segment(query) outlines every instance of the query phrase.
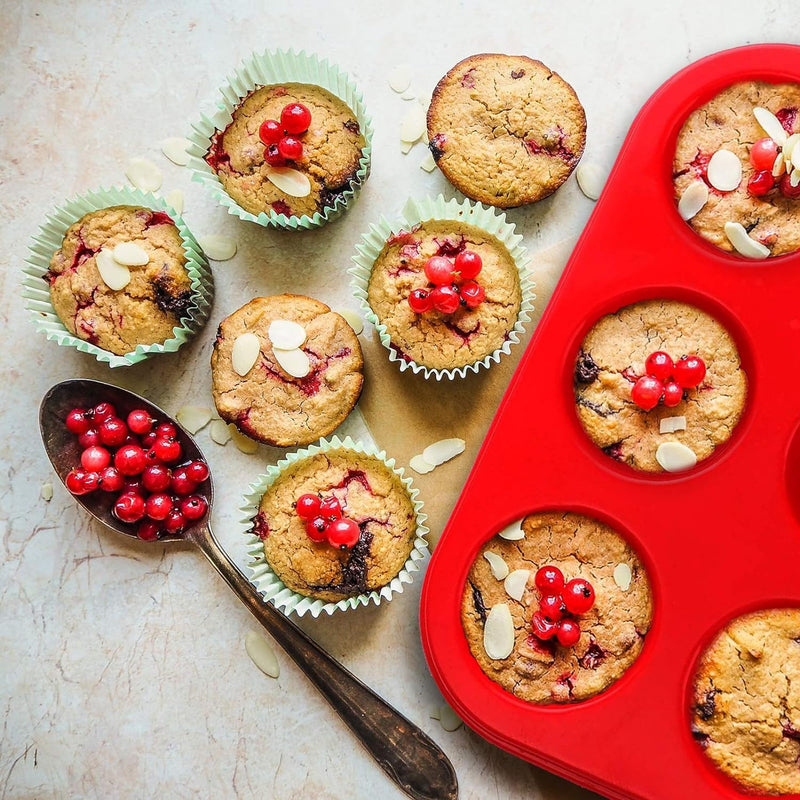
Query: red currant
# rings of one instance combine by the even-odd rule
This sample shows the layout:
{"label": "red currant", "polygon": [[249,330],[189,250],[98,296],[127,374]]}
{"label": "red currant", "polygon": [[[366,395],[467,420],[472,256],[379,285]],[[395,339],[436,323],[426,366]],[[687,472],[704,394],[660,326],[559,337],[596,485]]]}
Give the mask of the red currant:
{"label": "red currant", "polygon": [[285,159],[280,153],[279,148],[277,144],[269,144],[264,152],[265,162],[271,166],[278,167],[285,166]]}
{"label": "red currant", "polygon": [[671,378],[674,364],[670,355],[662,351],[656,351],[646,358],[645,369],[646,374],[655,378],[660,381],[664,382]]}
{"label": "red currant", "polygon": [[90,428],[83,433],[79,435],[78,440],[79,445],[84,449],[92,446],[96,446],[102,444],[98,430],[94,428]]}
{"label": "red currant", "polygon": [[773,189],[776,180],[770,170],[762,170],[754,173],[750,178],[747,185],[747,190],[750,195],[756,197],[761,197],[765,195]]}
{"label": "red currant", "polygon": [[283,131],[277,120],[267,119],[261,125],[259,129],[259,135],[260,139],[265,145],[276,144],[283,138]]}
{"label": "red currant", "polygon": [[307,520],[319,515],[321,506],[321,500],[317,495],[308,493],[300,496],[297,500],[295,506],[297,512],[300,517]]}
{"label": "red currant", "polygon": [[208,506],[207,500],[201,495],[193,495],[183,500],[180,507],[180,511],[187,520],[194,521],[201,519],[206,514]]}
{"label": "red currant", "polygon": [[74,495],[81,495],[85,494],[89,491],[84,488],[84,478],[86,474],[85,470],[78,468],[73,468],[67,475],[64,480],[67,489]]}
{"label": "red currant", "polygon": [[699,357],[695,355],[687,355],[680,358],[675,364],[674,377],[675,381],[684,389],[696,388],[703,380],[706,374],[706,367],[704,361]]}
{"label": "red currant", "polygon": [[124,493],[116,501],[113,508],[114,515],[123,522],[129,523],[138,522],[145,514],[145,501],[140,495],[131,493]]}
{"label": "red currant", "polygon": [[173,505],[172,498],[167,494],[162,492],[151,494],[146,501],[146,515],[151,519],[160,521],[166,519],[172,509]]}
{"label": "red currant", "polygon": [[79,408],[73,408],[67,415],[65,422],[67,429],[72,433],[78,435],[82,434],[89,430],[91,426],[91,421],[87,418],[85,409]]}
{"label": "red currant", "polygon": [[127,425],[119,417],[110,417],[100,423],[98,430],[99,435],[102,443],[109,446],[115,447],[123,444],[129,435],[129,431]]}
{"label": "red currant", "polygon": [[444,314],[453,314],[460,306],[461,300],[458,291],[451,285],[446,285],[442,286],[436,286],[430,293],[434,308]]}
{"label": "red currant", "polygon": [[144,495],[146,492],[142,485],[141,476],[137,475],[138,476],[124,478],[124,481],[122,489],[122,493],[130,493]]}
{"label": "red currant", "polygon": [[139,524],[137,531],[137,537],[145,541],[154,541],[158,539],[160,527],[158,523],[152,519],[143,519]]}
{"label": "red currant", "polygon": [[544,616],[541,611],[536,611],[532,616],[531,623],[533,631],[537,637],[543,640],[551,639],[557,633],[557,624],[551,621]]}
{"label": "red currant", "polygon": [[207,465],[205,462],[197,460],[189,463],[186,467],[186,471],[188,478],[198,484],[208,479],[210,473]]}
{"label": "red currant", "polygon": [[336,520],[329,525],[327,531],[327,538],[329,543],[334,547],[344,550],[351,548],[359,541],[360,535],[360,529],[357,523],[350,519],[342,518]]}
{"label": "red currant", "polygon": [[131,476],[138,475],[144,470],[147,465],[144,449],[137,445],[123,445],[116,453],[114,457],[114,465],[119,472],[125,476]]}
{"label": "red currant", "polygon": [[157,459],[165,463],[171,463],[176,461],[181,457],[182,449],[178,441],[173,438],[164,438],[158,437],[152,447],[151,450]]}
{"label": "red currant", "polygon": [[456,256],[454,266],[459,273],[461,281],[474,279],[480,272],[482,268],[482,260],[480,256],[476,251],[466,250],[460,253]]}
{"label": "red currant", "polygon": [[664,384],[663,403],[666,407],[675,407],[683,400],[683,389],[676,381],[670,381]]}
{"label": "red currant", "polygon": [[589,582],[582,578],[574,578],[567,583],[562,593],[562,597],[568,611],[573,614],[577,615],[585,613],[590,610],[594,603],[595,595],[593,588]]}
{"label": "red currant", "polygon": [[559,622],[556,634],[559,644],[565,647],[572,647],[579,641],[581,634],[580,626],[576,621],[569,619],[564,619]]}
{"label": "red currant", "polygon": [[776,142],[769,137],[765,137],[754,142],[750,151],[750,161],[755,170],[760,171],[770,171],[770,175],[778,153],[778,146]]}
{"label": "red currant", "polygon": [[186,467],[179,467],[172,472],[171,489],[177,496],[187,496],[193,494],[197,488],[197,484],[189,478]]}
{"label": "red currant", "polygon": [[103,491],[110,492],[118,492],[123,489],[124,483],[124,478],[114,466],[106,466],[100,473],[100,487]]}
{"label": "red currant", "polygon": [[290,103],[285,106],[282,111],[280,117],[280,123],[282,127],[287,133],[294,134],[299,134],[307,131],[311,123],[311,113],[307,107],[299,103]]}
{"label": "red currant", "polygon": [[154,422],[150,415],[147,411],[140,409],[135,409],[128,414],[127,421],[128,427],[134,434],[143,435],[150,433],[152,429]]}
{"label": "red currant", "polygon": [[334,497],[328,497],[321,501],[319,512],[320,515],[330,522],[334,521],[342,516],[341,506],[338,500]]}
{"label": "red currant", "polygon": [[305,526],[308,537],[315,542],[322,542],[327,540],[327,536],[328,522],[321,516],[317,516],[306,521]]}
{"label": "red currant", "polygon": [[93,419],[97,424],[109,418],[116,416],[116,411],[114,406],[111,403],[103,402],[95,406],[92,411]]}
{"label": "red currant", "polygon": [[186,524],[186,519],[179,509],[173,508],[163,522],[163,528],[168,533],[175,534],[182,531]]}
{"label": "red currant", "polygon": [[175,438],[177,434],[176,427],[171,423],[161,423],[155,428],[155,432],[158,438]]}
{"label": "red currant", "polygon": [[150,432],[142,436],[141,440],[141,444],[143,448],[151,449],[158,437],[155,431],[151,430]]}
{"label": "red currant", "polygon": [[554,566],[541,567],[536,573],[535,578],[535,584],[537,588],[543,595],[556,594],[564,587],[565,582],[563,574],[559,568]]}
{"label": "red currant", "polygon": [[96,471],[86,471],[83,476],[82,480],[84,491],[88,493],[97,489],[100,487],[101,480],[100,473]]}
{"label": "red currant", "polygon": [[795,199],[800,198],[800,183],[796,186],[792,186],[791,181],[791,176],[786,173],[781,180],[780,187],[781,194],[788,199]]}
{"label": "red currant", "polygon": [[460,285],[460,293],[461,297],[465,302],[468,308],[473,309],[478,307],[485,300],[486,294],[484,287],[472,280],[468,280]]}
{"label": "red currant", "polygon": [[145,489],[151,492],[165,492],[170,486],[172,477],[170,469],[166,466],[162,464],[150,464],[143,471],[141,477],[141,482]]}
{"label": "red currant", "polygon": [[110,464],[111,456],[109,452],[106,448],[98,446],[92,446],[83,451],[81,455],[81,464],[84,469],[88,471],[100,471]]}
{"label": "red currant", "polygon": [[566,607],[560,595],[552,594],[546,594],[541,597],[539,604],[540,610],[548,620],[555,622],[561,619],[566,612]]}
{"label": "red currant", "polygon": [[424,269],[425,274],[429,281],[437,286],[448,285],[452,283],[454,278],[454,266],[450,259],[443,256],[432,256],[426,263]]}
{"label": "red currant", "polygon": [[654,377],[647,375],[639,378],[633,386],[631,391],[633,402],[638,406],[647,411],[651,411],[657,405],[660,400],[664,390],[662,382]]}
{"label": "red currant", "polygon": [[300,140],[293,136],[284,136],[278,144],[278,150],[282,157],[288,160],[296,161],[301,159],[303,155],[303,145]]}
{"label": "red currant", "polygon": [[430,292],[424,289],[413,289],[409,295],[408,302],[412,311],[417,314],[422,314],[430,311],[433,307],[433,303]]}

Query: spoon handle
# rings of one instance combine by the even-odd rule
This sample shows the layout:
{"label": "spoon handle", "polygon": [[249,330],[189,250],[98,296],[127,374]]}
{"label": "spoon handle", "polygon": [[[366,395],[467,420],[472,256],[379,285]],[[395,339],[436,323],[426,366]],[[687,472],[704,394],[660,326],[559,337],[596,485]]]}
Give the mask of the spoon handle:
{"label": "spoon handle", "polygon": [[209,527],[200,527],[190,531],[187,538],[197,544],[228,584],[262,625],[295,662],[330,704],[384,771],[413,800],[457,800],[458,788],[455,772],[448,758],[428,736],[393,708],[320,647],[282,613],[265,601],[246,577],[238,570],[222,548]]}

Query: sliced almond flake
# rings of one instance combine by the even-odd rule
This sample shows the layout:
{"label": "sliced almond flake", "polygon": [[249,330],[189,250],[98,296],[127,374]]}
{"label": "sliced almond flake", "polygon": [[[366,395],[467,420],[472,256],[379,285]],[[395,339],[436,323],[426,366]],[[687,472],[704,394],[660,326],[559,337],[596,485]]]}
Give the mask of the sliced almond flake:
{"label": "sliced almond flake", "polygon": [[[795,146],[795,147],[792,153],[791,161],[791,165],[792,169],[800,168],[800,144]],[[787,171],[789,166],[787,163]]]}
{"label": "sliced almond flake", "polygon": [[401,123],[400,134],[401,141],[406,142],[415,143],[425,134],[427,127],[427,123],[425,111],[419,103],[415,103],[410,106]]}
{"label": "sliced almond flake", "polygon": [[217,419],[213,419],[209,425],[209,437],[217,444],[223,446],[231,439],[231,434],[227,424],[222,420],[218,418]]}
{"label": "sliced almond flake", "polygon": [[430,710],[430,711],[429,715],[431,719],[439,720],[440,718],[440,714],[441,712],[440,707],[435,707]]}
{"label": "sliced almond flake", "polygon": [[800,185],[800,168],[795,168],[792,172],[790,176],[790,187],[794,188]]}
{"label": "sliced almond flake", "polygon": [[690,448],[683,444],[675,441],[661,443],[656,452],[656,460],[663,469],[668,472],[680,472],[691,468],[695,466],[697,462],[696,454]]}
{"label": "sliced almond flake", "polygon": [[190,434],[195,434],[207,425],[212,420],[212,411],[208,408],[195,405],[187,405],[179,409],[176,415],[177,420]]}
{"label": "sliced almond flake", "polygon": [[459,729],[463,724],[463,722],[453,709],[449,705],[445,704],[439,709],[439,716],[438,718],[443,729],[447,732],[453,732]]}
{"label": "sliced almond flake", "polygon": [[632,579],[632,572],[630,566],[625,563],[619,563],[615,568],[613,574],[613,578],[615,582],[623,591],[627,591],[630,587]]}
{"label": "sliced almond flake", "polygon": [[740,158],[734,153],[725,149],[720,149],[713,154],[708,164],[707,173],[708,180],[712,186],[720,191],[726,192],[735,190],[741,182],[742,176],[742,164]]}
{"label": "sliced almond flake", "polygon": [[504,588],[507,594],[514,600],[521,601],[530,576],[530,570],[521,569],[510,572],[504,581]]}
{"label": "sliced almond flake", "polygon": [[417,95],[412,91],[408,90],[401,95],[401,99],[405,101],[409,101],[417,99]]}
{"label": "sliced almond flake", "polygon": [[111,252],[114,259],[118,263],[127,266],[143,266],[149,263],[150,257],[147,251],[139,245],[133,242],[128,241],[117,244]]}
{"label": "sliced almond flake", "polygon": [[428,151],[420,164],[420,168],[424,170],[429,173],[433,172],[436,168],[436,163],[430,151]]}
{"label": "sliced almond flake", "polygon": [[270,677],[277,679],[280,673],[279,664],[275,652],[267,640],[261,635],[251,631],[245,635],[245,648],[248,655],[256,666],[265,674]]}
{"label": "sliced almond flake", "polygon": [[273,347],[285,350],[292,350],[300,347],[305,343],[307,335],[304,327],[298,323],[291,320],[277,319],[271,322],[268,329],[268,336]]}
{"label": "sliced almond flake", "polygon": [[491,551],[484,552],[484,557],[489,564],[493,575],[498,580],[503,580],[509,575],[509,567],[503,558],[498,554]]}
{"label": "sliced almond flake", "polygon": [[786,141],[782,148],[782,152],[786,160],[791,160],[798,141],[800,141],[800,134],[796,133],[788,136]]}
{"label": "sliced almond flake", "polygon": [[41,485],[40,495],[42,499],[46,502],[48,502],[52,499],[54,491],[53,490],[53,483],[48,482]]}
{"label": "sliced almond flake", "polygon": [[273,352],[275,359],[282,369],[291,376],[297,378],[302,378],[308,375],[311,369],[309,358],[304,351],[298,348],[285,350],[279,348],[273,347]]}
{"label": "sliced almond flake", "polygon": [[406,64],[399,64],[391,70],[388,81],[390,88],[396,93],[401,94],[407,90],[411,84],[412,76],[411,67]]}
{"label": "sliced almond flake", "polygon": [[704,181],[694,181],[685,189],[681,196],[678,206],[679,213],[682,219],[687,221],[691,219],[704,207],[708,200],[709,194],[708,187]]}
{"label": "sliced almond flake", "polygon": [[256,334],[250,332],[246,332],[237,337],[233,344],[231,352],[231,361],[234,371],[239,375],[243,377],[251,370],[258,360],[260,354],[261,346],[260,340]]}
{"label": "sliced almond flake", "polygon": [[359,314],[347,309],[340,309],[336,311],[350,326],[356,335],[360,335],[364,329],[364,325],[363,320]]}
{"label": "sliced almond flake", "polygon": [[414,146],[414,142],[405,142],[401,141],[401,151],[404,155],[409,153]]}
{"label": "sliced almond flake", "polygon": [[230,433],[230,437],[237,449],[246,454],[250,455],[255,454],[258,450],[258,443],[239,431],[233,423],[229,423],[228,428]]}
{"label": "sliced almond flake", "polygon": [[184,166],[188,164],[190,158],[187,151],[191,144],[190,140],[180,137],[173,137],[162,140],[161,145],[162,152],[170,161],[179,166]]}
{"label": "sliced almond flake", "polygon": [[687,426],[687,421],[685,416],[674,416],[670,417],[666,417],[660,420],[660,434],[673,433],[679,431],[686,430]]}
{"label": "sliced almond flake", "polygon": [[220,234],[211,234],[198,238],[198,243],[208,258],[215,261],[225,261],[230,259],[237,253],[237,244],[236,240],[228,236]]}
{"label": "sliced almond flake", "polygon": [[435,465],[431,464],[424,459],[422,455],[416,455],[409,460],[409,465],[413,470],[419,474],[426,474],[435,469]]}
{"label": "sliced almond flake", "polygon": [[125,172],[127,178],[134,186],[144,192],[153,192],[158,191],[162,184],[162,173],[155,164],[148,160],[140,158],[132,158],[129,162]]}
{"label": "sliced almond flake", "polygon": [[125,266],[117,262],[110,251],[102,248],[95,256],[95,262],[100,276],[105,284],[112,290],[117,291],[122,289],[127,286],[131,279],[130,270]]}
{"label": "sliced almond flake", "polygon": [[308,196],[311,192],[311,184],[308,176],[304,173],[291,167],[277,167],[267,166],[266,171],[266,178],[281,191],[288,196],[301,198]]}
{"label": "sliced almond flake", "polygon": [[458,438],[448,438],[436,442],[426,447],[423,451],[422,455],[425,460],[433,465],[437,466],[450,460],[465,451],[465,440]]}
{"label": "sliced almond flake", "polygon": [[597,165],[590,162],[587,163],[581,162],[576,169],[576,177],[579,187],[584,195],[591,200],[597,200],[601,193],[607,177],[604,171]]}
{"label": "sliced almond flake", "polygon": [[770,111],[762,107],[754,107],[753,112],[758,123],[769,137],[773,139],[780,147],[786,143],[788,136],[779,119]]}
{"label": "sliced almond flake", "polygon": [[178,189],[174,189],[167,194],[164,201],[179,215],[182,215],[184,208],[184,194],[182,190]]}
{"label": "sliced almond flake", "polygon": [[724,227],[725,233],[735,250],[745,257],[756,259],[761,259],[766,258],[770,255],[770,251],[768,247],[750,237],[746,230],[741,223],[735,222],[727,222]]}
{"label": "sliced almond flake", "polygon": [[777,156],[773,166],[772,173],[773,177],[780,177],[785,171],[785,158],[783,153],[779,152]]}
{"label": "sliced almond flake", "polygon": [[521,526],[522,524],[522,520],[518,520],[511,523],[497,534],[500,537],[508,541],[517,541],[525,538],[525,534]]}
{"label": "sliced almond flake", "polygon": [[493,660],[502,660],[508,657],[514,649],[515,635],[513,620],[508,604],[502,603],[493,606],[488,614],[484,627],[484,636],[483,643],[486,654]]}

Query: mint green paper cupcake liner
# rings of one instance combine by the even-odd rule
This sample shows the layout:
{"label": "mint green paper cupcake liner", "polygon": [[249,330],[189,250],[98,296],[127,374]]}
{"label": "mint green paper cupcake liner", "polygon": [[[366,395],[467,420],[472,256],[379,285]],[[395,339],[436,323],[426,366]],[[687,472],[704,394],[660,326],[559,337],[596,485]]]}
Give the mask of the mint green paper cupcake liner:
{"label": "mint green paper cupcake liner", "polygon": [[[376,447],[364,445],[348,437],[343,440],[334,435],[331,439],[321,439],[319,443],[289,454],[275,466],[268,466],[266,473],[259,476],[249,487],[240,509],[243,513],[242,522],[246,527],[247,551],[252,560],[248,566],[252,574],[250,579],[265,599],[287,614],[294,612],[299,616],[309,613],[315,618],[324,612],[331,616],[337,610],[344,611],[373,603],[378,606],[383,600],[390,601],[395,594],[402,593],[404,584],[412,583],[414,573],[419,571],[421,563],[429,553],[425,537],[429,531],[425,523],[427,516],[423,511],[423,503],[417,499],[418,489],[414,488],[410,477],[404,477],[404,469],[395,467],[395,459],[387,459],[385,451],[378,451]],[[252,532],[253,520],[257,513],[263,494],[289,465],[319,453],[343,449],[377,457],[400,478],[411,498],[416,516],[416,535],[410,555],[400,572],[385,586],[371,592],[335,602],[327,602],[300,594],[288,588],[272,569],[266,559],[262,540]]]}
{"label": "mint green paper cupcake liner", "polygon": [[[509,353],[512,345],[517,344],[533,309],[534,284],[529,269],[529,256],[522,244],[522,236],[516,233],[515,226],[506,220],[505,214],[495,209],[466,199],[462,201],[455,199],[447,201],[440,195],[435,198],[412,199],[408,201],[400,218],[392,223],[383,217],[364,234],[353,258],[355,265],[347,271],[353,276],[352,288],[368,321],[375,326],[382,344],[389,352],[389,361],[398,362],[401,372],[410,369],[416,374],[421,373],[427,379],[433,376],[436,380],[462,378],[469,372],[477,373],[482,367],[488,369],[492,363],[499,362],[501,355]],[[392,345],[386,326],[381,323],[368,302],[368,286],[374,263],[390,236],[424,221],[452,220],[473,225],[491,234],[504,244],[512,257],[519,272],[522,301],[516,322],[501,347],[482,359],[471,364],[451,369],[430,368],[400,355]]]}
{"label": "mint green paper cupcake liner", "polygon": [[[367,115],[362,94],[346,73],[330,63],[304,51],[266,51],[248,56],[219,89],[223,99],[217,104],[217,111],[209,116],[201,115],[199,121],[192,124],[192,130],[188,137],[192,144],[188,149],[190,167],[193,172],[193,179],[206,187],[214,198],[232,214],[240,218],[263,226],[298,230],[318,228],[342,214],[357,197],[370,172],[373,130],[371,118]],[[273,210],[255,215],[241,207],[227,193],[216,173],[204,159],[216,131],[224,131],[231,122],[233,112],[248,94],[261,86],[289,82],[305,83],[320,86],[340,98],[355,114],[365,141],[357,172],[348,189],[335,199],[334,204],[313,215],[291,216],[279,214]]]}
{"label": "mint green paper cupcake liner", "polygon": [[[155,354],[176,351],[202,328],[208,318],[213,300],[214,288],[212,272],[202,250],[182,219],[163,199],[136,189],[127,187],[100,188],[69,200],[49,214],[36,235],[31,238],[26,265],[23,269],[22,294],[26,301],[25,306],[38,330],[61,346],[69,346],[94,356],[98,361],[107,363],[110,367],[129,366],[141,362]],[[186,261],[185,267],[191,280],[192,302],[180,324],[173,328],[173,337],[160,344],[139,345],[130,353],[117,355],[77,337],[68,331],[56,313],[52,303],[46,278],[51,258],[60,247],[67,229],[87,213],[118,205],[142,206],[169,214],[180,232]]]}

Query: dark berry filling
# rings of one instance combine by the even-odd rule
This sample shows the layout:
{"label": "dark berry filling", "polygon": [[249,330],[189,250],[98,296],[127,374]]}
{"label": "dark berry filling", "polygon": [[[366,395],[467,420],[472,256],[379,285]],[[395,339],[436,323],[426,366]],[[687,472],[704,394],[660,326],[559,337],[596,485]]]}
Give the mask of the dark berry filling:
{"label": "dark berry filling", "polygon": [[532,649],[538,652],[554,657],[556,651],[557,643],[555,639],[550,639],[544,640],[533,634],[530,634],[526,640],[527,645]]}
{"label": "dark berry filling", "polygon": [[481,592],[471,581],[470,584],[472,591],[473,606],[481,619],[484,624],[487,618],[487,609]]}
{"label": "dark berry filling", "polygon": [[157,211],[151,213],[144,226],[145,229],[155,226],[165,224],[169,224],[174,225],[174,220],[165,212],[161,211]]}
{"label": "dark berry filling", "polygon": [[622,451],[622,442],[618,442],[609,446],[602,448],[604,453],[613,459],[622,462],[624,459]]}
{"label": "dark berry filling", "polygon": [[464,234],[450,235],[442,239],[434,238],[434,242],[436,243],[438,248],[437,253],[440,256],[453,257],[464,251],[467,243]]}
{"label": "dark berry filling", "polygon": [[208,152],[205,156],[205,159],[211,169],[217,172],[224,168],[230,171],[234,171],[230,162],[230,155],[224,150],[223,139],[228,128],[223,131],[216,131],[212,137]]}
{"label": "dark berry filling", "polygon": [[398,357],[404,361],[408,363],[412,362],[413,360],[408,354],[403,351],[395,344],[391,344],[390,349],[395,352]]}
{"label": "dark berry filling", "polygon": [[789,107],[787,108],[783,108],[776,112],[776,116],[787,133],[791,135],[794,131],[794,127],[797,119],[798,109],[793,107]]}
{"label": "dark berry filling", "polygon": [[436,134],[429,140],[429,149],[435,161],[438,161],[444,153],[445,137],[443,134]]}
{"label": "dark berry filling", "polygon": [[514,70],[510,73],[512,79],[518,79],[524,76],[525,72],[524,68],[519,70]]}
{"label": "dark berry filling", "polygon": [[550,157],[557,157],[564,161],[568,166],[572,166],[577,162],[577,158],[573,152],[565,145],[566,135],[562,129],[559,127],[551,131],[546,132],[543,137],[544,143],[540,145],[533,140],[524,140],[524,145],[532,155],[538,155],[543,154]]}
{"label": "dark berry filling", "polygon": [[400,256],[404,259],[413,259],[419,256],[419,243],[412,241],[400,248]]}
{"label": "dark berry filling", "polygon": [[585,352],[581,352],[576,362],[574,374],[574,382],[577,384],[589,384],[595,381],[599,373],[599,367],[593,359],[591,355]]}
{"label": "dark berry filling", "polygon": [[351,132],[357,136],[360,132],[360,128],[359,124],[356,120],[352,119],[347,119],[343,124],[344,127]]}
{"label": "dark berry filling", "polygon": [[573,696],[573,688],[574,690],[573,678],[575,677],[573,673],[565,673],[558,677],[556,684],[567,688],[569,697],[572,698]]}
{"label": "dark berry filling", "polygon": [[621,372],[622,377],[631,383],[635,383],[639,377],[630,366]]}
{"label": "dark berry filling", "polygon": [[413,235],[419,228],[421,225],[417,224],[409,231],[401,230],[389,236],[386,241],[386,245],[401,244],[407,244],[415,242]]}
{"label": "dark berry filling", "polygon": [[599,416],[604,418],[609,416],[612,413],[600,404],[593,402],[581,397],[577,399],[577,404],[588,409]]}
{"label": "dark berry filling", "polygon": [[716,710],[716,703],[715,698],[719,691],[720,690],[711,690],[705,694],[704,701],[696,706],[696,711],[698,715],[702,720],[707,721],[712,718]]}
{"label": "dark berry filling", "polygon": [[800,742],[800,730],[795,727],[790,720],[784,718],[781,720],[782,732],[783,737],[799,742]]}
{"label": "dark berry filling", "polygon": [[332,360],[346,357],[351,354],[351,348],[344,347],[329,356],[323,358],[309,350],[306,350],[312,364],[312,368],[308,375],[299,379],[288,379],[268,362],[262,362],[262,366],[269,376],[285,384],[296,385],[305,396],[312,396],[318,393],[322,386],[322,376]]}
{"label": "dark berry filling", "polygon": [[175,294],[171,290],[171,281],[162,279],[161,276],[157,276],[154,281],[155,295],[155,302],[159,309],[166,313],[172,313],[180,317],[185,316],[189,308],[192,304],[192,291],[188,290]]}
{"label": "dark berry filling", "polygon": [[254,518],[252,532],[260,538],[260,539],[265,540],[268,536],[270,532],[269,525],[263,512],[258,512]]}
{"label": "dark berry filling", "polygon": [[594,641],[592,641],[583,656],[579,659],[579,663],[582,668],[592,670],[596,669],[602,663],[606,656],[606,652]]}
{"label": "dark berry filling", "polygon": [[358,542],[349,550],[349,557],[342,567],[342,578],[340,583],[327,585],[313,586],[315,590],[326,590],[348,595],[363,594],[367,589],[366,581],[367,573],[367,564],[366,559],[370,552],[373,535],[365,529],[367,522],[359,524],[361,535]]}
{"label": "dark berry filling", "polygon": [[469,88],[474,88],[475,84],[474,72],[476,68],[471,68],[463,75],[461,79],[461,83],[462,87]]}
{"label": "dark berry filling", "polygon": [[340,483],[332,487],[332,489],[336,489],[349,488],[349,485],[353,482],[358,482],[368,493],[373,494],[372,490],[365,472],[362,470],[354,470],[350,469]]}
{"label": "dark berry filling", "polygon": [[292,210],[288,204],[282,200],[276,200],[271,203],[272,209],[278,214],[282,214],[288,217],[292,216],[293,213]]}
{"label": "dark berry filling", "polygon": [[695,741],[697,741],[700,746],[705,749],[708,745],[710,737],[709,735],[701,731],[693,724],[691,727],[691,734]]}
{"label": "dark berry filling", "polygon": [[69,269],[72,271],[76,270],[78,266],[97,253],[97,251],[90,248],[86,245],[79,233],[79,244],[73,257],[73,259]]}

